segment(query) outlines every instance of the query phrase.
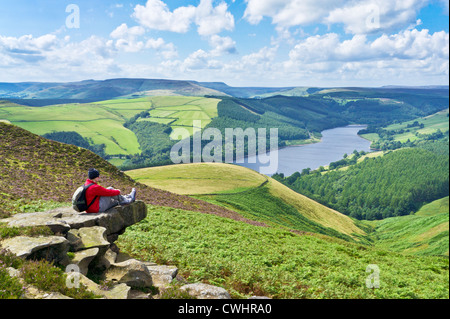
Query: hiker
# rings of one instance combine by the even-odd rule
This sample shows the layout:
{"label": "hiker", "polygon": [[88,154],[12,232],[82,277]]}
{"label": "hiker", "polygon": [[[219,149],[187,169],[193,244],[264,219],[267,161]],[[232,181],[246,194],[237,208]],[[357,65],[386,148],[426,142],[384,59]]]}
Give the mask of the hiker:
{"label": "hiker", "polygon": [[95,199],[92,205],[88,208],[87,213],[101,213],[106,211],[116,206],[121,205],[126,205],[135,202],[136,196],[136,190],[133,188],[131,193],[128,195],[121,195],[121,191],[110,187],[106,189],[98,184],[100,178],[100,174],[98,170],[93,168],[88,170],[88,178],[86,181],[85,186],[90,184],[94,184],[86,191],[86,202],[91,203]]}

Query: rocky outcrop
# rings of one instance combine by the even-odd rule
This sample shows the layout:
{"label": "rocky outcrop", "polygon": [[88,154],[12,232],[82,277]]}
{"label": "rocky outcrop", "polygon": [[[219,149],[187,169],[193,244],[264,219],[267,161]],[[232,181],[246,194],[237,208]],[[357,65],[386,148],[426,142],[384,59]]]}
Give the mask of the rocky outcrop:
{"label": "rocky outcrop", "polygon": [[1,221],[11,227],[42,226],[47,226],[56,234],[65,234],[70,230],[98,226],[106,228],[106,236],[112,236],[116,234],[120,235],[128,227],[139,222],[145,218],[147,213],[146,205],[142,202],[138,201],[131,205],[117,207],[110,210],[106,213],[91,214],[83,213],[79,213],[75,211],[70,207],[64,208],[59,208],[45,212],[30,213],[16,214],[9,218],[3,219]]}
{"label": "rocky outcrop", "polygon": [[[20,236],[7,239],[0,242],[0,249],[6,250],[19,257],[26,259],[46,259],[66,267],[69,282],[75,281],[85,286],[97,295],[107,299],[134,299],[151,298],[151,294],[141,292],[147,288],[152,290],[156,288],[163,292],[177,278],[178,268],[137,260],[120,253],[114,242],[128,227],[141,221],[147,216],[147,206],[139,201],[127,206],[114,208],[107,212],[98,214],[79,213],[70,208],[60,208],[45,212],[17,214],[1,221],[11,227],[48,226],[55,235],[35,237]],[[180,289],[186,291],[192,296],[202,299],[219,299],[230,298],[229,294],[224,289],[212,286],[200,284],[182,286]],[[62,299],[66,297],[59,294],[41,292],[32,287],[28,287],[26,297],[35,299],[48,298]],[[91,272],[113,285],[105,290],[86,276]],[[19,272],[10,269],[10,273],[19,276]]]}
{"label": "rocky outcrop", "polygon": [[40,237],[33,237],[19,236],[13,238],[7,239],[1,242],[1,247],[9,251],[18,257],[33,259],[42,259],[43,257],[49,260],[55,261],[59,263],[65,260],[69,249],[69,241],[63,237],[58,236]]}

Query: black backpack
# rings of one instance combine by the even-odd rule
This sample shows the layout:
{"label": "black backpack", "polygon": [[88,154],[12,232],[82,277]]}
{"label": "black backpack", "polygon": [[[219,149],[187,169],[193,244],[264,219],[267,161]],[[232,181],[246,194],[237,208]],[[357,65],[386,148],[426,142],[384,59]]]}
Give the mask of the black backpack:
{"label": "black backpack", "polygon": [[73,209],[78,212],[84,212],[88,210],[93,204],[97,198],[98,196],[95,197],[90,204],[87,203],[86,194],[87,189],[88,189],[95,184],[94,183],[90,183],[92,184],[82,186],[77,189],[73,195],[72,200]]}

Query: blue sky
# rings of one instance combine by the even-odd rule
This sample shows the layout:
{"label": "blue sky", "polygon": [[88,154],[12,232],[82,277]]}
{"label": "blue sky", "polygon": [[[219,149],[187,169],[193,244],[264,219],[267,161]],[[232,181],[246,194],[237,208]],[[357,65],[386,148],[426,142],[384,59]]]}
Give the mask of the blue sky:
{"label": "blue sky", "polygon": [[448,85],[449,59],[448,1],[444,0],[160,0],[109,1],[103,0],[18,0],[12,1],[0,0],[0,82],[49,81],[71,81],[125,77],[180,79],[202,81],[221,81],[233,86],[371,86],[394,85]]}

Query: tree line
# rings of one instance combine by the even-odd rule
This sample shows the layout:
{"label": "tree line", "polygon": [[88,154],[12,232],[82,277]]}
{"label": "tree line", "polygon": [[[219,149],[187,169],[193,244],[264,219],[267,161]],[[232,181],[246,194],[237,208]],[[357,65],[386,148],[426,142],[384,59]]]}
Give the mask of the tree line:
{"label": "tree line", "polygon": [[[367,158],[362,162],[350,166],[345,170],[334,170],[326,173],[305,171],[288,177],[276,174],[275,178],[294,190],[307,196],[323,204],[359,220],[363,219],[372,220],[411,214],[419,210],[422,205],[432,201],[449,195],[449,157],[442,152],[443,145],[437,145],[433,143],[425,147],[410,148],[398,150],[377,158]],[[441,142],[448,147],[448,142]]]}

